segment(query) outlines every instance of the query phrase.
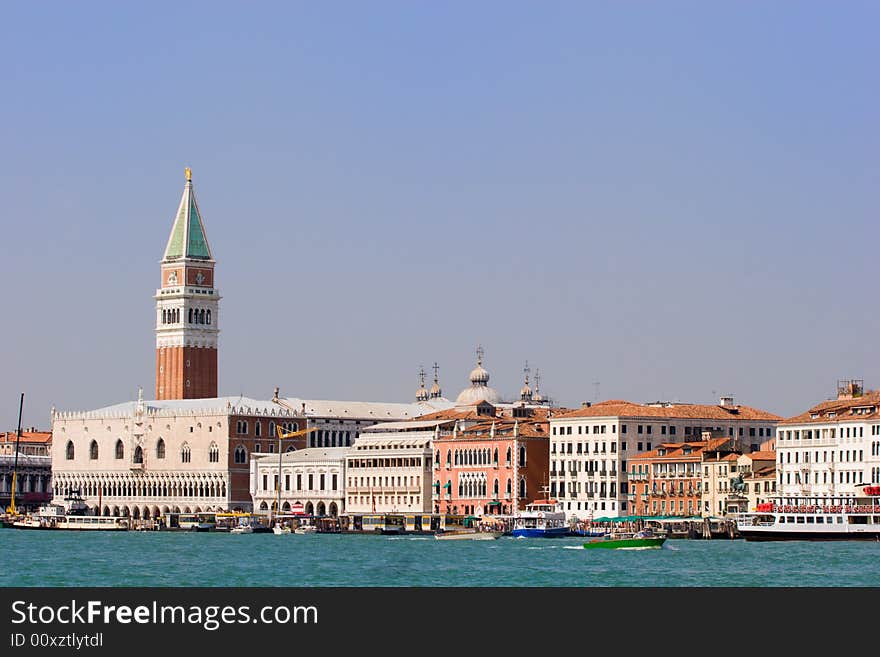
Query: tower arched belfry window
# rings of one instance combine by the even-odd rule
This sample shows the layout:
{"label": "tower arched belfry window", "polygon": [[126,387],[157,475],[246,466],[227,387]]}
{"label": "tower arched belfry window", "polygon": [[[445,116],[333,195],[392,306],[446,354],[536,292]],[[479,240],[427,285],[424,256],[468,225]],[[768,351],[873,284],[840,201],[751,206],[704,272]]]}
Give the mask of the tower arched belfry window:
{"label": "tower arched belfry window", "polygon": [[188,323],[191,324],[193,323],[193,310],[194,309],[190,308],[188,310]]}
{"label": "tower arched belfry window", "polygon": [[66,447],[66,460],[73,460],[75,455],[75,451],[73,442],[69,440]]}
{"label": "tower arched belfry window", "polygon": [[120,459],[124,458],[124,445],[121,439],[118,439],[115,446],[115,458]]}
{"label": "tower arched belfry window", "polygon": [[212,310],[208,309],[206,315],[206,322],[209,326],[211,323],[211,311]]}
{"label": "tower arched belfry window", "polygon": [[92,460],[98,460],[98,445],[96,440],[92,440],[90,446],[90,451],[89,458]]}
{"label": "tower arched belfry window", "polygon": [[247,451],[243,445],[238,445],[234,452],[234,462],[237,464],[242,464],[247,463]]}
{"label": "tower arched belfry window", "polygon": [[156,451],[156,455],[157,459],[165,459],[165,443],[164,439],[160,437],[157,442]]}

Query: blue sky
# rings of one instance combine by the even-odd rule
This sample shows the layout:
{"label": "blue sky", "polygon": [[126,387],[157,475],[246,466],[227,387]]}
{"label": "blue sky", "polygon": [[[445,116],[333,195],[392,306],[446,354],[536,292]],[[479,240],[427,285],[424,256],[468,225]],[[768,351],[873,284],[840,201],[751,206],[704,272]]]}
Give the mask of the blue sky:
{"label": "blue sky", "polygon": [[438,361],[445,395],[453,398],[465,384],[479,343],[494,386],[507,398],[518,393],[524,360],[542,371],[542,391],[564,406],[598,398],[711,402],[721,394],[788,417],[833,394],[836,379],[854,377],[878,388],[878,316],[870,282],[876,278],[878,164],[877,3],[529,2],[226,3],[9,3],[0,26],[0,196],[3,202],[0,259],[7,297],[3,326],[2,429],[15,429],[20,391],[26,393],[24,424],[49,427],[49,409],[82,410],[117,403],[154,390],[154,300],[160,259],[183,186],[183,167],[190,166],[217,267],[221,301],[220,393],[269,398],[275,385],[292,397],[411,401],[419,367]]}

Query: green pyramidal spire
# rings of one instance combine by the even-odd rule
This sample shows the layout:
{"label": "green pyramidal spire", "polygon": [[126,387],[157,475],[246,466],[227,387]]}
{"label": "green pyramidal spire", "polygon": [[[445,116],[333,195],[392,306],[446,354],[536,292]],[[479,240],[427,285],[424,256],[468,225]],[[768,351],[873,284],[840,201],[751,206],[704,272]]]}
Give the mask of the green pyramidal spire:
{"label": "green pyramidal spire", "polygon": [[163,257],[163,261],[175,260],[186,258],[209,260],[213,259],[207,240],[203,223],[194,193],[191,176],[191,171],[187,166],[186,171],[186,182],[182,197]]}

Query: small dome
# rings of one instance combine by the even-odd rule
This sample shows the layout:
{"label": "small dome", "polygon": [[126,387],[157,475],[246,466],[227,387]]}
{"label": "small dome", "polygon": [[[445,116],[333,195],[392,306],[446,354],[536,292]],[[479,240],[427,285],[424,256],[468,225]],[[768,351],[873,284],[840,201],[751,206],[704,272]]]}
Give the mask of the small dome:
{"label": "small dome", "polygon": [[487,384],[490,378],[489,372],[485,370],[479,362],[476,367],[470,374],[469,379],[472,384]]}
{"label": "small dome", "polygon": [[435,381],[430,390],[430,396],[433,398],[437,398],[442,395],[442,391],[437,381]]}
{"label": "small dome", "polygon": [[429,394],[427,390],[422,386],[417,390],[416,397],[416,401],[425,401],[429,399]]}
{"label": "small dome", "polygon": [[525,400],[526,399],[531,399],[532,395],[532,391],[528,384],[525,384],[521,389],[520,394],[521,398]]}

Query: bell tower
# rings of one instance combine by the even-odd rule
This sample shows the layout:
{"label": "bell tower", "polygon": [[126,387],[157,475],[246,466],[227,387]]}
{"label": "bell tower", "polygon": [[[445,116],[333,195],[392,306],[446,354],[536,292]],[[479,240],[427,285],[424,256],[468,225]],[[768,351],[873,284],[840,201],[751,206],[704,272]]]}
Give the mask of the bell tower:
{"label": "bell tower", "polygon": [[187,167],[185,187],[160,266],[161,270],[161,286],[156,292],[156,400],[206,398],[216,397],[218,389],[219,292],[214,286],[214,261],[193,189],[191,169]]}

